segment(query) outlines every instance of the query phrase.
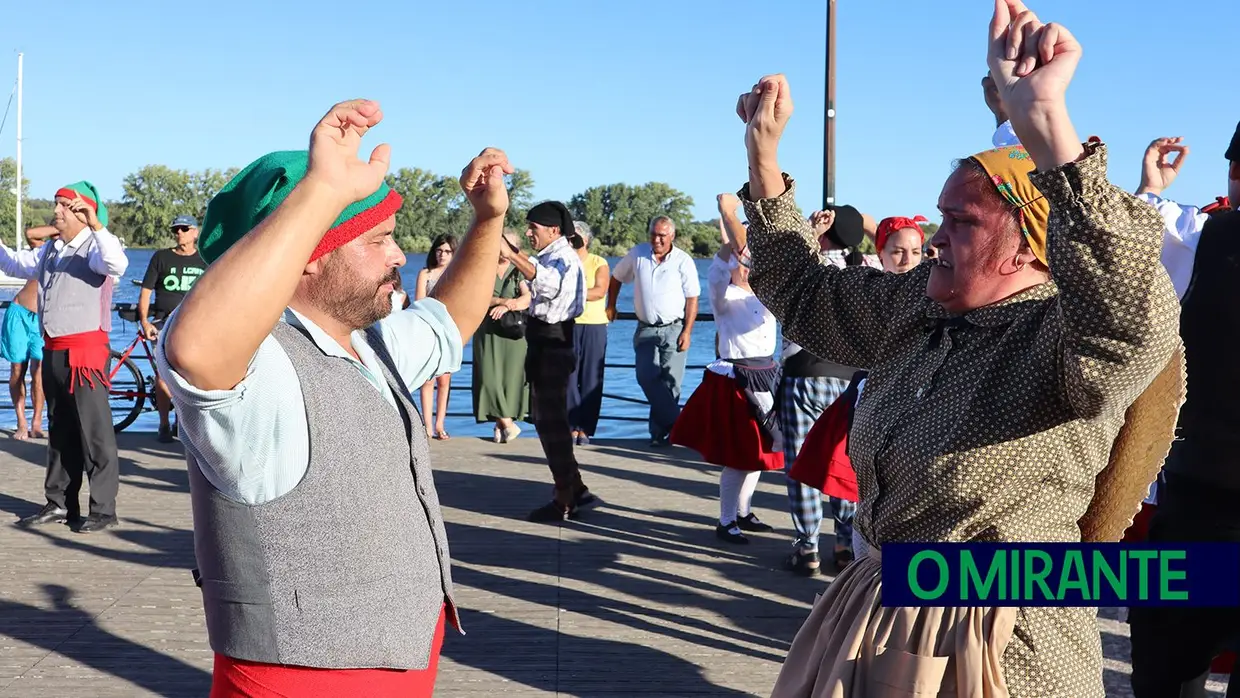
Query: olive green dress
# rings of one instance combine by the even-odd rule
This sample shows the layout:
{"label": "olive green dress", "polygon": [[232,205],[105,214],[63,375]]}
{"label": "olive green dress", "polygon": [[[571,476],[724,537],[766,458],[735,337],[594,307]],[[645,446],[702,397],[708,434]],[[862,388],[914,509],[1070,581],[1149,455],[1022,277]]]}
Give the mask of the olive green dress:
{"label": "olive green dress", "polygon": [[[489,422],[501,417],[524,420],[528,412],[529,394],[524,368],[527,346],[525,339],[513,340],[492,334],[496,323],[487,315],[472,339],[473,354],[472,389],[474,412],[478,423]],[[495,277],[494,296],[507,299],[519,297],[521,276],[515,266],[511,266],[503,277]]]}

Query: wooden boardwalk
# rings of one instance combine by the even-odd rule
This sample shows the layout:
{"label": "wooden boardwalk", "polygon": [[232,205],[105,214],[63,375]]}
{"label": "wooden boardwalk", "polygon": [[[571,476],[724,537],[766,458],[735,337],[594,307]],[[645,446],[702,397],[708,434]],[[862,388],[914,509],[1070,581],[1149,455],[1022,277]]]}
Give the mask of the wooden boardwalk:
{"label": "wooden boardwalk", "polygon": [[[460,437],[433,445],[438,490],[445,509],[466,636],[448,634],[440,669],[437,696],[767,696],[791,639],[827,578],[804,579],[779,570],[780,558],[789,550],[790,527],[781,475],[765,475],[754,502],[759,516],[779,529],[741,549],[715,540],[712,523],[717,513],[717,469],[698,463],[683,449],[653,451],[633,442],[601,442],[578,450],[588,485],[608,503],[583,520],[559,526],[526,523],[523,515],[550,496],[550,480],[536,438],[505,445]],[[206,641],[199,592],[192,582],[193,551],[187,479],[179,445],[163,446],[148,434],[122,434],[120,527],[101,534],[81,536],[60,525],[24,531],[10,523],[40,508],[46,442],[22,443],[0,436],[0,508],[9,518],[0,524],[0,698],[57,695],[111,697],[207,695],[212,657]],[[1104,609],[1099,622],[1107,657],[1108,696],[1128,696],[1127,628],[1120,610]]]}

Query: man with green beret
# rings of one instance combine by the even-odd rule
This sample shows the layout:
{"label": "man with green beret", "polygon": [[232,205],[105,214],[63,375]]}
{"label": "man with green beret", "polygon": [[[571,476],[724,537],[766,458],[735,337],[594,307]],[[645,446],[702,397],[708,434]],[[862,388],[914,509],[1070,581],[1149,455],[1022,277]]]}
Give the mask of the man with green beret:
{"label": "man with green beret", "polygon": [[[23,526],[70,522],[81,533],[101,531],[116,524],[116,499],[119,485],[118,456],[109,401],[107,368],[114,284],[127,270],[128,261],[120,240],[107,230],[108,212],[96,187],[85,180],[56,190],[53,226],[59,238],[34,250],[14,251],[0,244],[0,269],[11,276],[38,280],[38,316],[45,343],[42,379],[49,418],[49,445],[45,487],[46,505],[38,512],[21,520]],[[82,520],[78,497],[84,473],[90,481],[89,515]]]}
{"label": "man with green beret", "polygon": [[186,453],[194,521],[197,584],[201,587],[210,644],[215,652],[213,695],[248,695],[256,684],[273,695],[431,696],[445,621],[460,628],[453,596],[448,543],[431,471],[426,432],[408,388],[461,367],[463,338],[471,336],[488,310],[508,198],[503,176],[514,171],[502,152],[487,148],[464,169],[460,183],[475,213],[470,230],[430,296],[394,313],[391,300],[406,256],[392,238],[401,197],[384,184],[391,150],[380,144],[365,162],[358,157],[361,138],[383,118],[378,103],[356,100],[335,105],[312,131],[308,151],[279,151],[263,156],[244,169],[211,200],[202,225],[200,250],[208,268],[166,323],[156,352],[159,369],[169,385]]}

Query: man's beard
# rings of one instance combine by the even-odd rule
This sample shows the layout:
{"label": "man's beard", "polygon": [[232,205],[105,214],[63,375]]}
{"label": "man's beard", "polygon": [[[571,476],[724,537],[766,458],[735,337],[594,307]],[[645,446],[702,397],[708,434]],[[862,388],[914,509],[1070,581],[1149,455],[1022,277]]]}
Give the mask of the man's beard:
{"label": "man's beard", "polygon": [[321,278],[309,290],[312,301],[337,320],[353,330],[365,329],[392,313],[392,301],[390,293],[379,294],[379,288],[385,284],[400,284],[399,271],[394,267],[378,282],[366,282],[344,265],[335,260],[330,260],[323,268]]}

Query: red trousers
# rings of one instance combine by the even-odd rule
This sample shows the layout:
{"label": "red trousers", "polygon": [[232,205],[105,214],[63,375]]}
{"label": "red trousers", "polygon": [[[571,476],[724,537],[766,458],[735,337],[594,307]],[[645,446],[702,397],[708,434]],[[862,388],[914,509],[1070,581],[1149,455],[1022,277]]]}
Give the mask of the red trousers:
{"label": "red trousers", "polygon": [[446,613],[441,613],[433,643],[429,666],[423,670],[363,669],[327,669],[265,664],[238,660],[216,653],[210,698],[351,698],[364,696],[368,698],[431,698],[434,691],[438,661],[444,635]]}

